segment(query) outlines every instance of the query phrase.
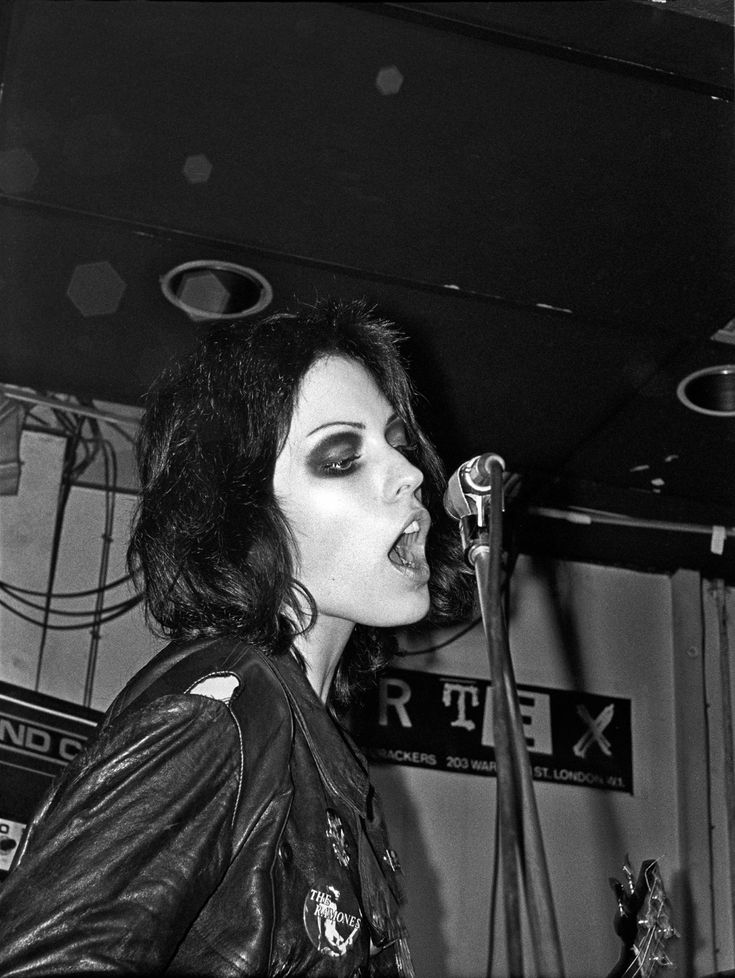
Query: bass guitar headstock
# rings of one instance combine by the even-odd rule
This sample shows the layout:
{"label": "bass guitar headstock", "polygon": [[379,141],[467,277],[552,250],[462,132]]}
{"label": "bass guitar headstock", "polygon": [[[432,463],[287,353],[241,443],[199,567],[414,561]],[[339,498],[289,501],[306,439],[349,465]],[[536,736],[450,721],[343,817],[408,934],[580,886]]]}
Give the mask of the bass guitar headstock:
{"label": "bass guitar headstock", "polygon": [[657,860],[644,860],[636,879],[627,859],[623,867],[624,882],[611,878],[610,883],[616,895],[617,907],[615,918],[615,929],[623,944],[620,960],[607,978],[650,978],[661,968],[673,968],[673,963],[664,949],[667,942],[678,935],[671,923],[669,912],[669,905]]}

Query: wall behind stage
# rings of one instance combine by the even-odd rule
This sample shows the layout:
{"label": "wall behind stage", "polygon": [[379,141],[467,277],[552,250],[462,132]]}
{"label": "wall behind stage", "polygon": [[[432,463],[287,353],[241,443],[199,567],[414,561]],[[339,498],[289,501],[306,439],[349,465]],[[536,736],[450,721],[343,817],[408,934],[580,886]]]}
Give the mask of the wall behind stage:
{"label": "wall behind stage", "polygon": [[[520,558],[512,582],[511,643],[518,684],[630,701],[633,793],[570,784],[536,782],[536,792],[565,957],[567,978],[590,978],[607,974],[617,957],[619,945],[611,927],[615,904],[607,877],[619,877],[626,852],[636,867],[645,858],[658,857],[682,938],[668,946],[683,975],[700,977],[733,966],[725,809],[721,792],[723,751],[718,736],[717,626],[711,596],[695,572],[681,572],[672,578],[620,569]],[[425,978],[482,978],[486,971],[496,780],[488,776],[397,765],[378,765],[372,769],[388,815],[393,842],[407,873],[408,917],[418,974]],[[0,496],[0,578],[19,587],[44,589],[63,455],[63,439],[49,433],[26,431],[21,441],[22,472],[18,496]],[[90,631],[54,631],[47,640],[39,673],[39,628],[0,609],[0,680],[33,690],[39,674],[39,691],[79,705],[83,700],[90,644]],[[76,591],[96,587],[104,524],[104,492],[89,486],[73,488],[62,537],[55,591]],[[163,643],[149,634],[137,609],[102,626],[90,707],[103,710],[131,673]],[[411,654],[397,666],[432,675],[487,680],[489,673],[481,631],[477,627],[436,653]],[[124,574],[124,552],[135,495],[121,492],[116,499],[109,581]],[[456,629],[405,640],[410,654],[451,637]],[[503,976],[502,927],[498,928],[498,976]],[[709,835],[709,808],[716,829]]]}
{"label": "wall behind stage", "polygon": [[[707,734],[705,713],[717,683],[713,620],[706,641],[702,631],[700,580],[696,573],[680,572],[672,578],[614,568],[520,558],[513,578],[510,637],[517,684],[629,699],[631,707],[633,794],[565,783],[534,783],[568,978],[605,976],[617,960],[620,946],[612,926],[616,900],[607,880],[621,878],[626,853],[636,871],[643,860],[657,857],[672,906],[672,919],[682,936],[666,946],[681,975],[700,976],[734,965],[728,884],[709,875],[713,861],[722,877],[727,848],[720,745],[716,729]],[[486,972],[496,801],[494,777],[383,763],[374,767],[374,780],[384,798],[394,843],[407,874],[410,904],[407,916],[419,974],[427,978],[481,978]],[[410,654],[399,667],[444,675],[489,679],[483,633],[478,628],[433,654],[415,654],[423,647],[447,640],[451,629],[405,643]],[[496,928],[496,975],[504,975],[502,922]],[[710,807],[714,813],[716,857],[708,830]],[[704,607],[712,619],[712,602],[705,588]],[[713,904],[711,886],[720,887]]]}

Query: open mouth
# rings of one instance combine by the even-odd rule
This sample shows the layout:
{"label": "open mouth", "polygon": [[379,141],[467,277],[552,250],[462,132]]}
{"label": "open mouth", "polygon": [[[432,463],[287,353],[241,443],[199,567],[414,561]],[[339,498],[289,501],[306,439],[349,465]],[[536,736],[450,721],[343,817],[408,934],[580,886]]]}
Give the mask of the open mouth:
{"label": "open mouth", "polygon": [[426,539],[430,525],[430,519],[427,512],[423,511],[419,514],[406,526],[393,545],[388,553],[389,560],[397,569],[420,583],[425,583],[429,578],[429,569],[425,554],[425,547]]}

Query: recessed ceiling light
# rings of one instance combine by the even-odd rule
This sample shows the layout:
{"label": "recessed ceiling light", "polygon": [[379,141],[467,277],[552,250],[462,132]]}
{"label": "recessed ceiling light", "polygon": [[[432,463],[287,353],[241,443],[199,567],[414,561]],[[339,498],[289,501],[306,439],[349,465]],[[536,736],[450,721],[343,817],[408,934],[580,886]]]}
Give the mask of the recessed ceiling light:
{"label": "recessed ceiling light", "polygon": [[689,375],[680,382],[677,389],[677,397],[690,410],[713,417],[735,417],[735,363],[704,368]]}
{"label": "recessed ceiling light", "polygon": [[219,321],[240,319],[258,314],[270,304],[273,298],[273,291],[269,282],[256,270],[234,263],[215,260],[197,260],[183,263],[169,270],[161,279],[161,288],[165,298],[195,321]]}

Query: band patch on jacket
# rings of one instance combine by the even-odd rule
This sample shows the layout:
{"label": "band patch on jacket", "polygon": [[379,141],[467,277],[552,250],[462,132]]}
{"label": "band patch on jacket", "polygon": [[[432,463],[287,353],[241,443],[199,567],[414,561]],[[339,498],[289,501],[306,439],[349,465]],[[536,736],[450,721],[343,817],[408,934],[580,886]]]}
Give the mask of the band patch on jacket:
{"label": "band patch on jacket", "polygon": [[327,823],[326,836],[331,841],[334,852],[338,860],[343,867],[348,867],[350,859],[349,849],[340,817],[330,809],[327,809]]}
{"label": "band patch on jacket", "polygon": [[356,941],[362,925],[362,918],[357,900],[352,893],[341,893],[338,887],[321,880],[316,886],[308,890],[304,903],[303,916],[305,929],[310,940],[319,952],[330,957],[343,957]]}

